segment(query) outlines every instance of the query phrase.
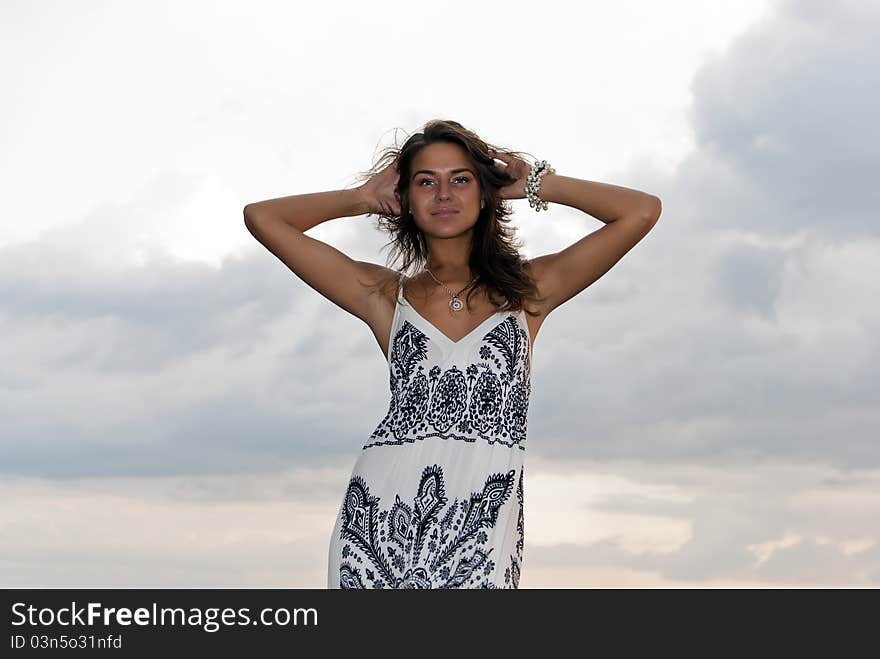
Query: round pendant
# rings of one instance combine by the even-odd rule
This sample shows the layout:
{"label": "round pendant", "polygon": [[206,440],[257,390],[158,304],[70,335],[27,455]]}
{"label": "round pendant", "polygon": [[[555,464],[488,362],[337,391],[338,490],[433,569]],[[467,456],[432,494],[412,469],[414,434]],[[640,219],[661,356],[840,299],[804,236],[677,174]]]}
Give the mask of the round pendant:
{"label": "round pendant", "polygon": [[463,307],[463,302],[456,297],[454,297],[449,304],[450,308],[454,311],[460,311]]}

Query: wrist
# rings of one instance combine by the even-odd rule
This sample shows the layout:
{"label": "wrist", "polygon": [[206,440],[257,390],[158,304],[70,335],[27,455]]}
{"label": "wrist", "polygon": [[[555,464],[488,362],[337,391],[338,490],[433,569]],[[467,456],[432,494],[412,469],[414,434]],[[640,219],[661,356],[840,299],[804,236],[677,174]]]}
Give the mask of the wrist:
{"label": "wrist", "polygon": [[372,212],[373,207],[362,185],[357,187],[346,191],[350,194],[349,202],[351,210],[351,215],[364,215]]}
{"label": "wrist", "polygon": [[560,180],[560,176],[555,173],[546,173],[541,179],[538,191],[538,196],[542,201],[550,203],[559,203],[558,193]]}

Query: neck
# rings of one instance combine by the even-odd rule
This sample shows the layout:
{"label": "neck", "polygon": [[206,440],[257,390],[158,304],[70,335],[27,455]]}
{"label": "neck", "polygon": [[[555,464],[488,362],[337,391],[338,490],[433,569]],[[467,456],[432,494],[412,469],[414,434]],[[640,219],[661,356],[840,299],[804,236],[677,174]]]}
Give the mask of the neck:
{"label": "neck", "polygon": [[460,279],[469,279],[476,275],[471,272],[469,254],[462,249],[443,249],[431,248],[429,252],[425,266],[428,269],[438,278],[445,277]]}

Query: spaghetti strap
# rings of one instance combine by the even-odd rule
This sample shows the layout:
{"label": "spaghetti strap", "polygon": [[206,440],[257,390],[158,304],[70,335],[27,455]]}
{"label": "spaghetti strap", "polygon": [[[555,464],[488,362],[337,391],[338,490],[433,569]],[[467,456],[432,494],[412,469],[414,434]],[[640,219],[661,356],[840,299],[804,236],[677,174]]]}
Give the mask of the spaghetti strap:
{"label": "spaghetti strap", "polygon": [[398,276],[397,291],[397,301],[400,302],[404,301],[403,296],[403,282],[404,276],[402,273]]}

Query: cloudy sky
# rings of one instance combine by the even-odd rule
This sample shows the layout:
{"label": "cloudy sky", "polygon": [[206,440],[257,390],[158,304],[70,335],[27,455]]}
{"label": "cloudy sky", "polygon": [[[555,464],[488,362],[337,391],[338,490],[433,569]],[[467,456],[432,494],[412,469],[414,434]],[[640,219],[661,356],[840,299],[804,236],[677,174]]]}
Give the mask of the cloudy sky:
{"label": "cloudy sky", "polygon": [[[878,198],[880,94],[871,81],[880,67],[880,7],[855,0],[603,2],[494,2],[455,4],[393,2],[312,4],[304,15],[292,2],[85,2],[3,0],[0,4],[0,195],[5,213],[0,237],[0,586],[325,586],[330,533],[359,448],[388,409],[387,366],[368,327],[309,288],[248,234],[241,215],[245,203],[284,195],[350,187],[379,151],[434,118],[454,118],[493,143],[549,160],[560,174],[638,188],[663,199],[663,215],[651,233],[602,279],[552,313],[535,341],[526,461],[525,546],[521,587],[880,586],[880,447],[877,440],[880,345]],[[521,199],[514,218],[527,256],[556,251],[604,225],[577,210],[557,205],[538,215]],[[361,217],[332,220],[309,232],[356,258],[386,264],[385,236]]]}

